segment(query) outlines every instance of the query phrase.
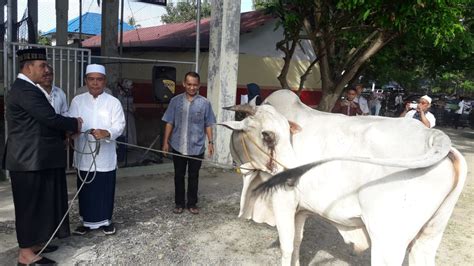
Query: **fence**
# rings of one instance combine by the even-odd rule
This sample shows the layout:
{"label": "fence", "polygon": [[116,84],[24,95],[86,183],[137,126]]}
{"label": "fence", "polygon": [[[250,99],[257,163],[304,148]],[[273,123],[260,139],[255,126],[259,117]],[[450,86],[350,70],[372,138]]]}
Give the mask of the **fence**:
{"label": "fence", "polygon": [[[53,68],[55,75],[54,83],[53,85],[63,89],[67,97],[68,103],[70,103],[76,92],[79,87],[83,86],[84,80],[84,69],[91,61],[91,53],[89,49],[40,45],[24,43],[11,43],[5,42],[3,49],[3,72],[4,97],[4,101],[7,97],[9,88],[16,78],[19,70],[19,63],[16,56],[18,50],[30,48],[45,48],[47,52],[47,59],[49,63]],[[69,166],[71,161],[69,147],[68,146],[67,156],[68,164]],[[8,137],[6,119],[4,119],[5,125],[5,139]]]}

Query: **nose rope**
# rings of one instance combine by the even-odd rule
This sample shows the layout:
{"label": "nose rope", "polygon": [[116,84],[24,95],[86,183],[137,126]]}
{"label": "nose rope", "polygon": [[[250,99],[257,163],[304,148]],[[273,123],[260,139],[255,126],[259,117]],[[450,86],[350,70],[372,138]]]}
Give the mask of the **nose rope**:
{"label": "nose rope", "polygon": [[211,160],[198,158],[181,154],[179,154],[171,152],[158,149],[154,149],[150,147],[146,147],[132,144],[115,140],[109,140],[109,141],[135,148],[142,149],[147,151],[151,151],[161,153],[167,155],[171,155],[184,158],[201,161],[212,165],[221,167],[226,168],[238,169],[249,170],[255,170],[253,169],[242,167],[240,167],[233,165],[219,163]]}
{"label": "nose rope", "polygon": [[247,148],[247,146],[244,140],[244,134],[245,134],[247,133],[243,133],[242,135],[241,133],[241,138],[240,138],[241,140],[245,155],[247,158],[247,159],[250,163],[254,169],[259,169],[253,164],[253,160],[252,160]]}
{"label": "nose rope", "polygon": [[[261,148],[261,146],[257,144],[255,140],[249,136],[248,135],[246,132],[243,132],[242,142],[245,143],[243,140],[244,137],[249,140],[256,146],[258,150],[267,156],[272,160],[276,162],[276,163],[282,167],[283,167],[284,171],[285,170],[289,168],[287,167],[276,159],[270,154]],[[246,150],[246,145],[244,145],[244,150]],[[248,153],[247,150],[246,152]],[[250,161],[250,158],[249,159]]]}

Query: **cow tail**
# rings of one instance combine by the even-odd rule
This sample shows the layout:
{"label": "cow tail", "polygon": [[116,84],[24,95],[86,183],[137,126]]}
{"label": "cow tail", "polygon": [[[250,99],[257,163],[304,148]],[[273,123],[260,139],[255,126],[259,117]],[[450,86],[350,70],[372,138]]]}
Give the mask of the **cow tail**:
{"label": "cow tail", "polygon": [[291,186],[295,186],[299,180],[302,175],[303,175],[311,169],[320,164],[328,161],[326,160],[322,161],[319,161],[307,164],[294,168],[286,170],[275,175],[266,181],[262,183],[252,191],[258,195],[269,193],[276,189]]}

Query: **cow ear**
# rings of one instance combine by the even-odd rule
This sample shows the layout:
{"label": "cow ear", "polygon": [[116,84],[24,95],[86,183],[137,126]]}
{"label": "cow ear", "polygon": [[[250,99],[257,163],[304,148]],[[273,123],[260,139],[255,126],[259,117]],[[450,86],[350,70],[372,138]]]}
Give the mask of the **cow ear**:
{"label": "cow ear", "polygon": [[244,123],[241,121],[226,121],[224,122],[216,124],[219,125],[224,126],[232,130],[236,131],[243,130],[245,127]]}
{"label": "cow ear", "polygon": [[302,130],[300,126],[296,123],[291,121],[288,121],[290,126],[290,132],[291,134],[295,134],[301,131]]}

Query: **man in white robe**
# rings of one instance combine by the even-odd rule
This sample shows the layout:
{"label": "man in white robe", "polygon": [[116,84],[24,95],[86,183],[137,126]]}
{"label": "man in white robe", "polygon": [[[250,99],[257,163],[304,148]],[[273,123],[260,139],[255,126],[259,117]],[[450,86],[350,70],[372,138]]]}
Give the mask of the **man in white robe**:
{"label": "man in white robe", "polygon": [[77,189],[86,181],[79,195],[79,211],[82,221],[82,225],[75,229],[73,233],[77,235],[83,235],[92,230],[101,229],[107,235],[114,234],[117,230],[112,222],[117,162],[116,145],[113,141],[122,134],[125,126],[125,116],[120,101],[111,95],[104,92],[106,81],[105,67],[101,65],[92,64],[87,66],[85,81],[88,91],[73,98],[69,112],[70,116],[82,115],[84,122],[82,129],[87,132],[76,137],[75,142],[74,165],[78,170]]}

